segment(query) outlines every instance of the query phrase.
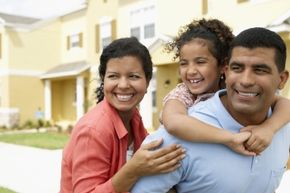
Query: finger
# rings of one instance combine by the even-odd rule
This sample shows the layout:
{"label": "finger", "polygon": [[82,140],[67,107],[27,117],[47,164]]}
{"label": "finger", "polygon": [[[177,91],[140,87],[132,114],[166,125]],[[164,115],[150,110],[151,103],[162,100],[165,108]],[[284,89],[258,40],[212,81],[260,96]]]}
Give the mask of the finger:
{"label": "finger", "polygon": [[248,149],[244,149],[239,152],[240,153],[247,156],[256,156],[256,152],[247,150]]}
{"label": "finger", "polygon": [[166,162],[164,162],[161,164],[160,164],[157,166],[156,167],[157,172],[162,173],[172,171],[179,167],[180,167],[180,160],[184,158],[184,155],[180,155],[182,156],[176,157],[176,158]]}
{"label": "finger", "polygon": [[250,132],[243,132],[241,133],[236,134],[239,136],[239,137],[237,142],[242,143],[240,142],[244,142],[250,138],[251,134]]}
{"label": "finger", "polygon": [[253,136],[252,136],[247,140],[246,145],[248,147],[249,147],[255,142],[256,138]]}
{"label": "finger", "polygon": [[255,140],[250,146],[249,145],[247,149],[251,151],[256,151],[258,147],[260,144],[258,141],[259,140]]}
{"label": "finger", "polygon": [[181,148],[180,148],[178,149],[177,149],[173,151],[163,155],[164,156],[161,156],[155,159],[155,163],[159,165],[163,164],[164,163],[169,163],[169,165],[174,164],[177,162],[178,162],[185,157],[185,151],[186,153],[185,149]]}
{"label": "finger", "polygon": [[162,137],[161,139],[155,140],[147,144],[143,144],[141,147],[142,149],[147,150],[153,150],[157,148],[162,144],[163,140]]}
{"label": "finger", "polygon": [[250,132],[252,131],[252,128],[250,127],[245,127],[241,129],[240,128],[240,132],[247,132],[245,131]]}

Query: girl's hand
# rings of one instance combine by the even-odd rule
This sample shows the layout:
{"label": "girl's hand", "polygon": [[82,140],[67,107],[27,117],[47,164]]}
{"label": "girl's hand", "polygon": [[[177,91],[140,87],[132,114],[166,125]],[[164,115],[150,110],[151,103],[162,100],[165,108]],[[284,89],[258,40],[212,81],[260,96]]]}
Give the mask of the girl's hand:
{"label": "girl's hand", "polygon": [[246,141],[245,145],[247,149],[247,150],[255,152],[257,154],[259,154],[266,149],[271,142],[274,135],[274,132],[269,128],[264,127],[260,126],[256,126],[252,125],[254,126],[248,126],[241,129],[241,132],[248,131],[246,132],[251,132],[251,134],[250,138]]}
{"label": "girl's hand", "polygon": [[148,144],[142,145],[137,152],[133,155],[132,159],[128,161],[127,166],[131,166],[131,171],[135,173],[136,175],[140,177],[141,176],[157,174],[170,172],[175,170],[176,169],[180,166],[180,160],[182,160],[185,156],[185,150],[179,145],[173,144],[166,147],[163,147],[159,149],[155,149],[157,148],[162,144],[163,140],[161,139],[152,142]]}
{"label": "girl's hand", "polygon": [[232,134],[231,140],[224,144],[226,145],[234,151],[241,154],[248,156],[255,156],[256,154],[255,152],[248,150],[245,146],[245,142],[250,138],[251,134],[250,132],[239,132],[241,133]]}

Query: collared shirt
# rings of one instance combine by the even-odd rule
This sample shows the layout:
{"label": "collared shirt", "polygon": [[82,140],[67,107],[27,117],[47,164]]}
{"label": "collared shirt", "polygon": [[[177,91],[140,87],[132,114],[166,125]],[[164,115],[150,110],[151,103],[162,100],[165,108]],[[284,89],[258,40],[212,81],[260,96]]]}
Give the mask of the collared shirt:
{"label": "collared shirt", "polygon": [[[82,117],[73,130],[70,141],[66,146],[63,152],[61,179],[61,188],[60,193],[92,193],[115,193],[115,192],[111,179],[118,170],[124,165],[126,161],[128,142],[128,133],[123,123],[116,110],[104,99],[104,100]],[[140,116],[137,109],[135,109],[131,123],[134,136],[134,151],[136,151],[140,146],[147,133],[144,127]]]}
{"label": "collared shirt", "polygon": [[[177,193],[273,193],[279,184],[283,174],[286,169],[286,164],[289,156],[290,138],[290,124],[288,124],[276,133],[272,140],[271,144],[258,156],[244,156],[233,151],[224,145],[207,143],[193,143],[182,140],[169,134],[164,127],[159,128],[155,133],[150,135],[145,139],[145,143],[158,138],[163,137],[164,141],[163,145],[175,143],[181,144],[186,149],[187,153],[186,157],[181,162],[181,166],[175,171],[166,174],[151,176],[147,176],[139,180],[135,185],[130,193],[163,193],[167,191],[176,184]],[[238,132],[242,126],[235,120],[229,114],[221,102],[219,95],[225,93],[224,89],[215,94],[215,96],[192,107],[188,111],[190,115],[217,127],[226,129],[232,132]]]}
{"label": "collared shirt", "polygon": [[196,104],[201,101],[203,101],[213,96],[215,94],[213,93],[208,93],[197,95],[193,95],[186,85],[185,83],[180,83],[164,97],[163,101],[163,105],[169,100],[174,99],[179,101],[183,103],[187,109],[195,104]]}

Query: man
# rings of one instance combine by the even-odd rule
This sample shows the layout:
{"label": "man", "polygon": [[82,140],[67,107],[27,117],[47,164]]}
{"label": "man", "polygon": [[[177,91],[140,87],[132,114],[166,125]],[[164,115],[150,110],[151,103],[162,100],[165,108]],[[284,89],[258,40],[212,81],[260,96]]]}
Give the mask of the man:
{"label": "man", "polygon": [[[165,145],[173,143],[180,143],[187,151],[187,155],[181,162],[181,167],[175,171],[167,174],[145,177],[138,181],[131,192],[134,193],[163,193],[168,191],[174,185],[178,193],[273,193],[278,186],[285,170],[289,155],[290,139],[290,123],[283,127],[274,136],[270,145],[259,156],[244,156],[236,153],[225,146],[219,144],[199,143],[191,143],[177,138],[167,133],[165,129],[161,127],[153,134],[146,138],[146,142],[163,137]],[[286,53],[286,46],[280,36],[275,33],[263,28],[251,28],[240,33],[233,41],[229,56],[230,60],[225,72],[226,76],[227,90],[222,90],[216,93],[213,97],[190,108],[188,114],[215,126],[229,130],[233,132],[238,132],[243,126],[260,124],[271,115],[271,109],[277,90],[283,88],[288,78],[288,73],[285,69]]]}

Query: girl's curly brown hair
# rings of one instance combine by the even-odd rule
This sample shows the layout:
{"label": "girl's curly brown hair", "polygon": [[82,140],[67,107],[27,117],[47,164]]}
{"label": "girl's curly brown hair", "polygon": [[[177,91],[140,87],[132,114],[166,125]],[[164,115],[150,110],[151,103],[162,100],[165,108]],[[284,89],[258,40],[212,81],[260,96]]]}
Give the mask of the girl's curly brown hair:
{"label": "girl's curly brown hair", "polygon": [[227,57],[231,41],[233,40],[234,36],[231,29],[221,21],[217,19],[203,19],[199,20],[194,20],[190,23],[180,28],[178,35],[174,38],[172,42],[167,43],[165,46],[165,50],[168,52],[175,51],[174,60],[180,57],[180,51],[183,45],[184,45],[196,38],[199,38],[207,40],[209,44],[208,43],[209,50],[213,56],[217,59],[218,65],[224,65],[227,61]]}

